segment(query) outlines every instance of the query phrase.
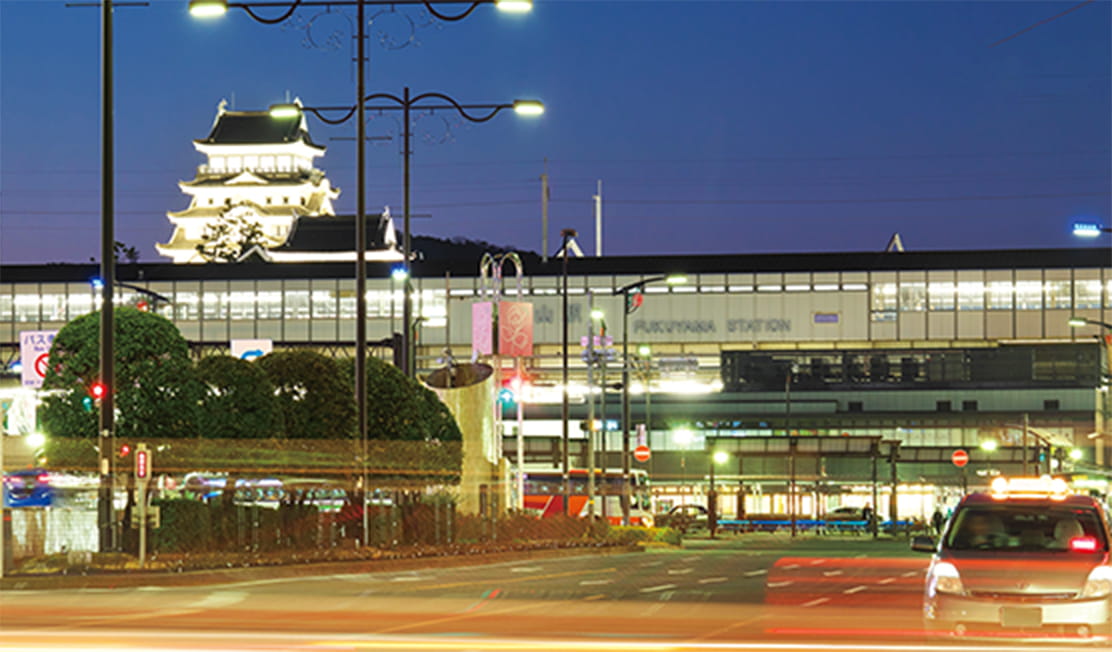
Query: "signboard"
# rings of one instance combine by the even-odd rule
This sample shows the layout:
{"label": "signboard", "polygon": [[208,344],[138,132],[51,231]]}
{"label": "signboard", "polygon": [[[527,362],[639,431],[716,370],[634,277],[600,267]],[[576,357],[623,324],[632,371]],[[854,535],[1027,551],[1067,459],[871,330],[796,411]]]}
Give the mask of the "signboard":
{"label": "signboard", "polygon": [[951,458],[952,463],[959,468],[965,466],[969,460],[969,454],[964,450],[958,449],[953,452]]}
{"label": "signboard", "polygon": [[263,356],[272,352],[273,348],[273,342],[269,339],[243,339],[239,340],[230,340],[231,356],[241,359],[248,360],[253,360]]}
{"label": "signboard", "polygon": [[54,339],[58,332],[57,330],[49,331],[20,331],[20,358],[22,365],[21,379],[23,387],[34,388],[41,388],[48,368],[49,352]]}
{"label": "signboard", "polygon": [[651,452],[648,446],[640,445],[635,448],[633,452],[634,458],[637,462],[645,463],[651,458]]}
{"label": "signboard", "polygon": [[499,301],[496,306],[490,302],[479,302],[472,304],[472,347],[479,355],[491,355],[496,354],[509,357],[531,356],[533,352],[533,304],[525,302]]}

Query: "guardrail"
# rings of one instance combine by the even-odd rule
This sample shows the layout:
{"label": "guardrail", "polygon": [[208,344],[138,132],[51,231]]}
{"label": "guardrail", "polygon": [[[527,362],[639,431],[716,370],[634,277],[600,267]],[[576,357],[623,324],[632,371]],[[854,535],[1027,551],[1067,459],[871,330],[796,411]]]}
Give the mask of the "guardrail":
{"label": "guardrail", "polygon": [[[796,519],[795,524],[797,531],[813,531],[821,533],[842,533],[863,534],[869,532],[869,520],[838,520],[834,521],[807,519]],[[737,532],[772,532],[792,528],[792,520],[768,519],[755,520],[745,519],[718,519],[718,531]],[[878,529],[882,532],[907,532],[913,525],[912,520],[886,520],[878,523]]]}

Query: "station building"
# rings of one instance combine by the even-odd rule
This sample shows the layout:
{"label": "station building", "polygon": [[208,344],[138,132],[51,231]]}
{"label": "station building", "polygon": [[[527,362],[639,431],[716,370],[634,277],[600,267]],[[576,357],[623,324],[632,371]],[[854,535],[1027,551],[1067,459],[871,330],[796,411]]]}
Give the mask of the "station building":
{"label": "station building", "polygon": [[[594,401],[598,448],[608,467],[621,467],[621,352],[629,337],[632,443],[648,445],[651,460],[632,466],[648,470],[661,506],[702,501],[714,474],[723,514],[785,513],[788,486],[796,485],[802,514],[818,515],[837,505],[876,505],[882,514],[923,516],[964,487],[985,485],[995,473],[1068,473],[1097,493],[1107,494],[1110,462],[1112,263],[1107,247],[1052,250],[569,258],[567,279],[570,465],[584,464],[589,400]],[[351,263],[274,263],[258,258],[239,264],[120,264],[117,300],[123,305],[163,297],[149,306],[175,323],[198,355],[228,351],[231,339],[270,339],[275,348],[311,348],[334,355],[352,355],[355,337],[355,283]],[[513,398],[523,404],[522,432],[527,466],[562,465],[563,259],[526,260],[522,277],[501,279],[501,295],[534,304],[534,354],[522,361],[526,379]],[[471,305],[489,296],[489,281],[480,274],[478,260],[417,260],[412,265],[417,364],[420,376],[455,360],[472,359]],[[8,370],[18,361],[20,332],[55,329],[97,307],[99,298],[90,281],[98,272],[92,265],[0,266],[0,358]],[[391,360],[401,326],[402,291],[387,262],[369,262],[367,330],[373,354]],[[622,286],[671,274],[683,274],[685,284],[648,283],[624,333]],[[505,456],[515,460],[518,426],[513,407],[506,406],[503,423]],[[588,388],[584,351],[590,326],[603,349]],[[960,469],[950,460],[957,449],[968,453],[969,463]],[[725,452],[727,460],[712,467],[712,452]],[[601,322],[589,318],[592,307],[604,313]],[[502,359],[508,378],[515,365]],[[1071,318],[1090,322],[1071,328]]]}

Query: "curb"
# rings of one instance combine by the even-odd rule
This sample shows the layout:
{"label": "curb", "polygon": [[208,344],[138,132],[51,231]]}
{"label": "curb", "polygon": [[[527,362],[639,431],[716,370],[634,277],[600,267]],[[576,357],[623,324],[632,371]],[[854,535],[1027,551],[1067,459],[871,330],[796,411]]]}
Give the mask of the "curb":
{"label": "curb", "polygon": [[81,575],[18,576],[0,578],[0,591],[105,588],[129,588],[145,586],[198,586],[249,581],[305,577],[321,575],[403,571],[412,569],[445,568],[487,563],[509,562],[528,559],[568,557],[592,554],[605,555],[644,552],[639,546],[596,546],[571,548],[553,548],[460,555],[432,556],[400,559],[314,562],[294,565],[282,565],[175,572],[109,572]]}

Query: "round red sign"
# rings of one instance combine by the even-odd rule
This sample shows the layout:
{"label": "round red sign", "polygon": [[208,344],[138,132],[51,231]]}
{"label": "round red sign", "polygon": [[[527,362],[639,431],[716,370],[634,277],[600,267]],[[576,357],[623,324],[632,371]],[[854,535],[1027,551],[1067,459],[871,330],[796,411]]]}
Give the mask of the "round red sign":
{"label": "round red sign", "polygon": [[958,467],[963,467],[969,462],[969,454],[964,450],[958,449],[953,452],[951,458],[953,464]]}
{"label": "round red sign", "polygon": [[643,463],[649,461],[651,454],[649,447],[641,444],[634,449],[633,454],[635,461]]}

